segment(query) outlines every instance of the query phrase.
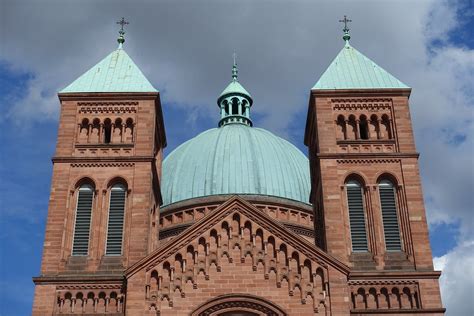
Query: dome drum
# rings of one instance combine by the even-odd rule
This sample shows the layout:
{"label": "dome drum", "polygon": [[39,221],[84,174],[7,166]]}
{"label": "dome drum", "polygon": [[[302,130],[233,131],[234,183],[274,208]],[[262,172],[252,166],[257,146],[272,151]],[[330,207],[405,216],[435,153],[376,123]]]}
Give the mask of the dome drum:
{"label": "dome drum", "polygon": [[[159,240],[167,240],[179,234],[200,219],[207,215],[229,199],[233,195],[218,195],[195,198],[175,203],[161,208],[160,212],[159,235]],[[314,220],[312,207],[307,204],[282,198],[254,195],[238,195],[251,203],[264,213],[275,219],[294,232],[311,242],[314,242]]]}

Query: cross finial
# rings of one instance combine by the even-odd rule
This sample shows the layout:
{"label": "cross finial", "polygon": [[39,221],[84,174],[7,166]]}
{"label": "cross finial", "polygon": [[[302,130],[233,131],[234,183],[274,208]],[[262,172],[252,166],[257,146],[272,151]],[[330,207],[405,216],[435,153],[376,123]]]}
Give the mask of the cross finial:
{"label": "cross finial", "polygon": [[350,38],[348,24],[350,22],[352,22],[353,21],[349,19],[348,20],[346,15],[344,15],[344,19],[338,21],[344,23],[344,27],[343,29],[344,35],[343,37],[344,41],[348,42]]}
{"label": "cross finial", "polygon": [[232,75],[233,81],[237,81],[238,73],[238,71],[236,61],[237,56],[235,52],[233,54],[233,60]]}
{"label": "cross finial", "polygon": [[126,21],[125,20],[123,16],[122,19],[115,23],[121,25],[121,29],[119,31],[119,36],[117,40],[119,44],[119,48],[121,48],[123,43],[124,43],[125,39],[124,38],[125,31],[124,30],[124,25],[128,25],[130,23]]}

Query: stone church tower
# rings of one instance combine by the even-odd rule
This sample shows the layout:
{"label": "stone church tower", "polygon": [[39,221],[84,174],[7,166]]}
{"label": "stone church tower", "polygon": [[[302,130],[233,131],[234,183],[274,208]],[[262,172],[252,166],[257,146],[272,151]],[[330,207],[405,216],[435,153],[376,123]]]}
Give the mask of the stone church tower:
{"label": "stone church tower", "polygon": [[349,44],[349,30],[345,26],[344,47],[311,90],[304,143],[309,147],[309,159],[293,145],[265,130],[253,126],[250,112],[255,101],[239,81],[237,66],[234,61],[231,81],[217,99],[220,117],[217,127],[204,132],[179,146],[163,160],[166,139],[159,94],[123,49],[124,31],[120,31],[118,48],[59,93],[61,109],[57,147],[53,160],[53,176],[41,272],[35,279],[34,315],[329,315],[370,314],[443,315],[438,282],[440,273],[433,270],[421,185],[408,105],[411,89],[380,67]]}

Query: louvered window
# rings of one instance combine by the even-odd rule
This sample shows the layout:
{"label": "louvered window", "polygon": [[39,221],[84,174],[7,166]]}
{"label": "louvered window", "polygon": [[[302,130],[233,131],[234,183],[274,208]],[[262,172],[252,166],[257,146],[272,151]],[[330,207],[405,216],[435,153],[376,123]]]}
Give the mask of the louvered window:
{"label": "louvered window", "polygon": [[120,184],[113,186],[110,193],[110,202],[108,224],[107,236],[106,251],[106,255],[121,255],[122,253],[123,229],[125,208],[126,190],[124,186]]}
{"label": "louvered window", "polygon": [[379,189],[383,223],[384,233],[386,248],[389,251],[401,251],[401,244],[398,220],[396,204],[395,188],[391,182],[387,180],[384,180],[379,183]]}
{"label": "louvered window", "polygon": [[364,252],[368,251],[367,234],[366,235],[365,216],[363,198],[363,194],[361,185],[356,181],[349,181],[346,185],[349,215],[351,235],[352,245],[352,250],[355,252]]}
{"label": "louvered window", "polygon": [[91,220],[93,199],[94,197],[94,191],[91,185],[82,185],[78,191],[77,206],[76,210],[73,243],[72,255],[88,255],[89,241]]}

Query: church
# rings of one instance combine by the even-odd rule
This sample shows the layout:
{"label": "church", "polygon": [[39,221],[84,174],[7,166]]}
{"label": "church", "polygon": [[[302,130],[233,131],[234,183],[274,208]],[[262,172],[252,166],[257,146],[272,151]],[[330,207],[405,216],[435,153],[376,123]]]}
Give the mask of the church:
{"label": "church", "polygon": [[239,80],[237,66],[234,60],[229,84],[216,99],[220,118],[216,126],[183,143],[164,158],[163,151],[167,144],[160,92],[147,79],[126,52],[122,18],[117,49],[59,92],[60,114],[43,253],[40,275],[33,278],[35,289],[32,315],[211,315],[215,316],[294,315],[444,315],[439,288],[440,272],[434,271],[418,163],[409,108],[410,88],[352,46],[345,16],[342,48],[313,87],[308,87],[309,96],[305,135],[300,138],[308,148],[309,158],[292,144],[253,123],[251,111],[258,103]]}

